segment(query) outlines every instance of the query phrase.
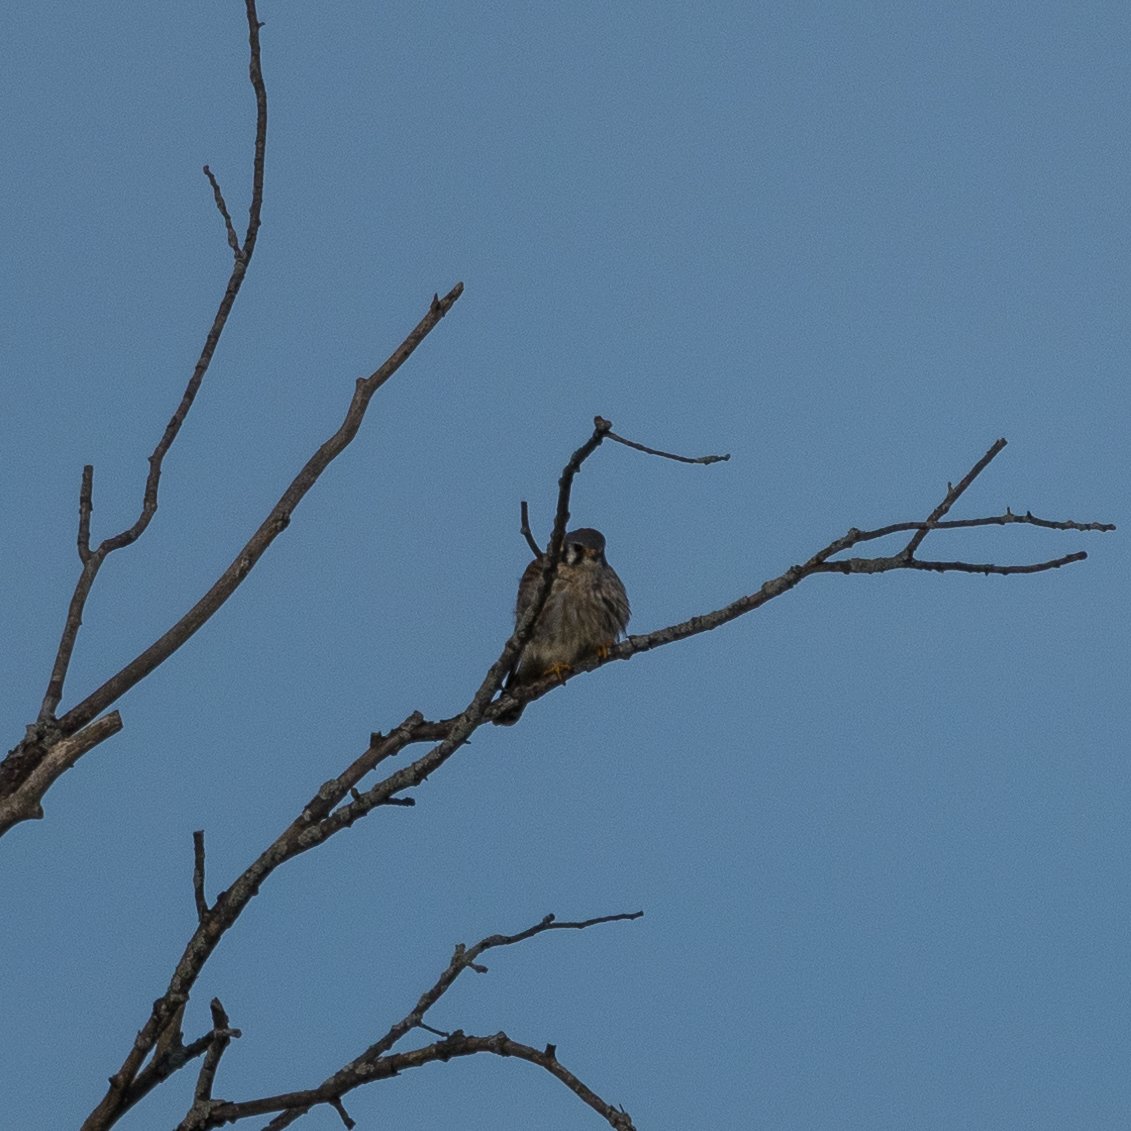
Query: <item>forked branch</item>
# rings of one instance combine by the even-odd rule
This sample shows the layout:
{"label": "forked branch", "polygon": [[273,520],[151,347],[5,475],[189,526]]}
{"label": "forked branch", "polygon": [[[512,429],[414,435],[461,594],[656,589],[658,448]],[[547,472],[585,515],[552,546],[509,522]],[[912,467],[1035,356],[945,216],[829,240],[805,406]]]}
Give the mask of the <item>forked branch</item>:
{"label": "forked branch", "polygon": [[84,468],[80,493],[78,547],[83,566],[70,603],[63,633],[37,723],[0,764],[0,836],[18,822],[42,817],[42,797],[61,773],[97,744],[86,740],[68,745],[66,758],[50,754],[61,740],[81,734],[102,740],[122,725],[117,712],[110,716],[118,727],[93,727],[89,724],[184,644],[228,600],[274,540],[288,525],[294,509],[327,467],[356,436],[372,397],[408,358],[457,301],[464,287],[458,282],[443,298],[435,294],[426,314],[385,362],[368,377],[358,378],[342,425],[314,453],[231,564],[197,603],[163,635],[59,719],[55,717],[89,593],[100,568],[109,553],[132,543],[143,533],[156,511],[162,461],[182,426],[209,365],[254,251],[262,206],[267,107],[260,61],[259,23],[254,0],[245,0],[250,46],[249,71],[257,106],[252,195],[248,226],[241,246],[234,234],[226,204],[215,178],[208,172],[219,210],[225,221],[235,260],[228,285],[185,393],[151,458],[141,514],[133,526],[91,549],[90,523],[93,506],[93,467]]}
{"label": "forked branch", "polygon": [[[538,698],[560,684],[556,677],[495,697],[507,670],[531,629],[529,618],[523,618],[462,712],[448,719],[429,721],[416,711],[387,734],[373,733],[368,746],[339,776],[324,783],[295,819],[208,909],[185,948],[164,996],[158,999],[99,1108],[85,1126],[87,1131],[110,1127],[128,1100],[146,1057],[174,1022],[212,951],[276,868],[348,828],[377,808],[404,804],[403,792],[415,788],[443,766],[467,741],[477,728],[517,702]],[[944,520],[941,516],[1004,446],[1000,440],[947,495],[926,520],[897,523],[867,532],[854,528],[800,564],[724,607],[619,643],[605,656],[577,666],[579,673],[711,630],[752,611],[797,586],[804,578],[823,573],[881,573],[896,569],[1012,573],[1051,569],[1083,559],[1082,551],[1046,561],[1012,565],[922,561],[907,546],[893,556],[842,559],[835,556],[861,543],[908,531],[917,535],[964,527],[1020,523],[1073,531],[1109,531],[1112,524],[1048,520],[1013,513],[969,520]],[[560,478],[554,526],[546,557],[560,556],[573,482],[584,461],[598,448],[612,426],[598,416],[591,436],[569,459]],[[358,788],[364,777],[390,758],[418,742],[434,744],[424,754],[365,789]]]}
{"label": "forked branch", "polygon": [[233,246],[234,260],[229,279],[200,354],[176,408],[150,457],[140,513],[131,526],[103,540],[94,551],[90,547],[90,520],[93,507],[93,465],[84,466],[80,494],[78,548],[83,567],[70,602],[64,628],[39,714],[41,722],[55,718],[91,586],[103,562],[110,553],[133,543],[144,533],[156,512],[163,460],[175,441],[200,389],[250,264],[260,227],[263,198],[267,123],[267,97],[261,69],[260,26],[254,0],[245,0],[249,39],[249,75],[257,106],[249,219],[241,248],[212,171],[204,167],[227,225],[229,244]]}
{"label": "forked branch", "polygon": [[[423,1018],[466,969],[485,974],[486,970],[479,960],[487,950],[514,945],[551,930],[582,930],[599,924],[640,919],[642,911],[560,923],[551,915],[516,935],[491,935],[469,948],[459,943],[447,967],[414,1007],[366,1050],[314,1088],[242,1101],[198,1101],[177,1131],[202,1131],[253,1116],[280,1113],[263,1131],[281,1131],[317,1105],[332,1105],[348,1127],[353,1125],[341,1103],[345,1095],[364,1084],[391,1077],[409,1068],[482,1052],[520,1058],[545,1068],[619,1131],[632,1131],[633,1125],[626,1112],[606,1102],[557,1060],[556,1046],[547,1045],[541,1050],[513,1041],[504,1032],[486,1037],[470,1036],[459,1030],[447,1034],[426,1024]],[[393,1053],[394,1046],[417,1029],[441,1036],[441,1040],[407,1052]]]}

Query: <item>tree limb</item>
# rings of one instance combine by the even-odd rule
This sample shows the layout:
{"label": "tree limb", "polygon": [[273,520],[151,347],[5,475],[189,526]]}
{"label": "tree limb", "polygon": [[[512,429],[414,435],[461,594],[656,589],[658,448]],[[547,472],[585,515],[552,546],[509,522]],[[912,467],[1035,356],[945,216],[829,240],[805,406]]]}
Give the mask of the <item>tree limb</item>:
{"label": "tree limb", "polygon": [[[404,788],[417,785],[461,748],[486,717],[492,700],[531,630],[538,608],[525,615],[462,713],[441,726],[427,722],[415,711],[387,736],[373,735],[368,748],[337,778],[324,783],[295,819],[225,892],[218,896],[212,909],[200,920],[177,965],[165,994],[154,1002],[151,1013],[118,1071],[110,1079],[108,1092],[83,1125],[83,1131],[103,1131],[117,1121],[124,1101],[146,1058],[173,1021],[219,941],[277,866],[325,841],[389,800]],[[599,446],[610,423],[597,416],[592,436],[570,457],[560,478],[554,530],[547,556],[550,568],[543,572],[540,602],[544,600],[563,543],[572,483],[586,458]],[[428,753],[364,793],[354,792],[351,800],[335,810],[366,772],[411,743],[441,739]]]}
{"label": "tree limb", "polygon": [[[549,1044],[542,1050],[514,1041],[504,1031],[488,1036],[474,1036],[457,1029],[447,1038],[415,1050],[383,1056],[354,1086],[399,1075],[403,1071],[478,1053],[487,1053],[524,1060],[547,1070],[594,1110],[600,1114],[615,1131],[635,1131],[635,1126],[627,1112],[600,1097],[557,1059],[556,1048]],[[334,1097],[318,1088],[303,1092],[286,1093],[238,1103],[217,1103],[212,1107],[210,1128],[234,1120],[278,1111],[284,1113],[265,1126],[264,1131],[281,1131],[317,1104],[334,1102]]]}
{"label": "tree limb", "polygon": [[[230,243],[235,242],[235,259],[229,279],[199,357],[179,403],[149,459],[149,469],[144,489],[141,511],[132,526],[105,540],[92,552],[89,545],[92,502],[93,466],[85,466],[80,494],[79,555],[83,565],[69,608],[48,686],[39,713],[40,720],[53,719],[62,696],[63,688],[90,588],[105,558],[112,552],[135,542],[145,531],[156,512],[163,461],[189,413],[210,364],[251,261],[259,229],[263,198],[267,113],[267,102],[260,62],[259,24],[254,0],[245,0],[249,34],[249,74],[257,105],[251,196],[248,225],[241,250],[224,205],[221,209],[228,225]],[[218,185],[205,167],[219,202],[222,206]],[[96,709],[87,719],[71,728],[72,732],[102,710],[108,703]]]}
{"label": "tree limb", "polygon": [[210,910],[207,901],[205,891],[205,853],[204,830],[197,830],[193,832],[194,856],[193,887],[195,904],[199,921],[203,923]]}
{"label": "tree limb", "polygon": [[[295,819],[218,899],[189,939],[164,996],[158,999],[103,1101],[84,1126],[84,1131],[100,1131],[113,1123],[145,1059],[175,1017],[216,945],[278,866],[316,846],[424,781],[460,749],[479,726],[515,704],[540,697],[564,682],[554,676],[493,698],[533,624],[529,615],[519,624],[460,715],[431,722],[415,711],[386,736],[375,732],[368,746],[339,776],[324,783]],[[795,565],[751,593],[719,609],[646,634],[629,637],[601,656],[575,666],[576,674],[708,631],[750,612],[797,586],[804,578],[825,573],[880,573],[898,569],[1010,573],[1035,572],[1082,560],[1081,552],[1049,561],[1012,566],[980,565],[974,563],[921,561],[905,550],[891,557],[835,559],[836,554],[887,534],[913,530],[917,535],[960,526],[1021,523],[1077,531],[1108,531],[1111,524],[1058,522],[1008,513],[988,518],[944,522],[938,506],[927,521],[895,524],[871,531],[851,530],[813,555],[804,565]],[[571,486],[584,461],[598,448],[612,426],[599,416],[589,439],[570,457],[559,480],[559,494],[547,560],[560,553],[568,517]],[[412,744],[435,743],[427,752],[362,792],[357,786],[366,773]],[[1000,440],[945,498],[952,503],[1003,446]]]}
{"label": "tree limb", "polygon": [[547,915],[540,922],[514,935],[491,935],[469,948],[458,944],[446,969],[404,1017],[391,1026],[385,1035],[316,1088],[253,1100],[211,1103],[204,1120],[194,1123],[183,1122],[178,1131],[201,1131],[255,1115],[281,1112],[264,1131],[281,1131],[318,1104],[331,1104],[340,1109],[341,1098],[361,1085],[398,1074],[403,1069],[480,1052],[519,1057],[547,1069],[608,1120],[611,1126],[626,1131],[633,1127],[626,1114],[602,1100],[557,1060],[555,1046],[547,1045],[543,1052],[513,1041],[502,1032],[492,1037],[470,1037],[459,1031],[443,1035],[440,1041],[408,1053],[389,1055],[396,1044],[415,1029],[432,1029],[424,1024],[424,1016],[465,970],[487,971],[478,961],[484,951],[519,943],[551,930],[580,930],[599,924],[639,919],[643,912],[600,916],[582,921],[557,922],[553,915]]}
{"label": "tree limb", "polygon": [[[47,745],[32,736],[19,745],[0,766],[0,836],[20,822],[43,818],[41,800],[48,788],[86,753],[122,729],[122,720],[118,711],[111,711],[76,733],[61,737],[53,730],[54,737]],[[5,791],[5,771],[15,770],[12,788]],[[39,733],[37,727],[31,727],[33,735]]]}

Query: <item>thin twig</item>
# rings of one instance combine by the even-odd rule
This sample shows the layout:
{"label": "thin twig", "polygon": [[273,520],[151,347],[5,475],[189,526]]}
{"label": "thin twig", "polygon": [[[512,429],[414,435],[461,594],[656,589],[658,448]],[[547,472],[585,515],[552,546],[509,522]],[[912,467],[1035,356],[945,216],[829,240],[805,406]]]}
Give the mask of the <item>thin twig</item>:
{"label": "thin twig", "polygon": [[228,1017],[219,999],[214,997],[209,1005],[213,1022],[212,1041],[205,1055],[194,1091],[194,1099],[197,1103],[211,1098],[215,1075],[224,1052],[232,1039],[241,1036],[240,1031],[231,1028]]}
{"label": "thin twig", "polygon": [[356,1127],[356,1123],[349,1115],[340,1099],[334,1099],[329,1101],[330,1105],[338,1114],[347,1131],[352,1131]]}
{"label": "thin twig", "polygon": [[228,1017],[219,999],[214,997],[210,1004],[213,1026],[194,1090],[193,1102],[187,1114],[178,1127],[177,1131],[201,1131],[205,1128],[215,1126],[211,1118],[212,1112],[217,1105],[212,1099],[212,1089],[220,1061],[231,1040],[241,1036],[240,1030],[231,1028]]}
{"label": "thin twig", "polygon": [[729,461],[731,457],[729,453],[696,457],[689,457],[656,449],[628,439],[609,430],[606,438],[645,453],[684,463],[708,465],[718,462]]}
{"label": "thin twig", "polygon": [[80,491],[80,514],[77,538],[78,552],[81,563],[85,564],[91,557],[90,539],[90,532],[91,514],[93,507],[92,495],[94,466],[89,464],[84,466]]}
{"label": "thin twig", "polygon": [[1009,575],[1032,574],[1059,568],[1066,565],[1086,560],[1088,556],[1086,552],[1080,551],[1054,559],[1035,563],[1012,565],[980,564],[957,561],[928,561],[914,558],[907,568],[938,572],[961,572],[988,575]]}
{"label": "thin twig", "polygon": [[904,554],[909,557],[913,555],[929,532],[930,524],[936,523],[943,518],[957,500],[1008,443],[1004,437],[994,442],[986,453],[970,470],[956,486],[948,486],[948,490],[944,498],[927,519],[927,529],[919,529],[905,547]]}
{"label": "thin twig", "polygon": [[203,923],[209,913],[209,909],[205,895],[205,853],[204,830],[197,830],[193,832],[194,857],[193,885],[195,902],[198,918],[198,922]]}
{"label": "thin twig", "polygon": [[242,255],[238,237],[221,190],[219,184],[208,164],[203,166],[203,170],[212,188],[216,205],[224,221],[226,230],[228,243],[234,255],[238,258]]}
{"label": "thin twig", "polygon": [[542,555],[542,551],[532,533],[529,523],[529,513],[527,500],[524,499],[520,501],[520,531],[527,543],[534,557],[539,559]]}
{"label": "thin twig", "polygon": [[914,521],[894,523],[874,530],[862,531],[854,528],[822,550],[816,557],[822,560],[862,542],[885,538],[893,534],[911,531],[926,531],[964,529],[998,525],[1030,525],[1045,529],[1081,532],[1113,532],[1116,528],[1115,524],[1095,522],[1082,523],[1071,520],[1049,520],[1036,517],[1029,512],[1018,514],[1007,509],[1004,514],[971,519],[936,521]]}
{"label": "thin twig", "polygon": [[420,1026],[427,1012],[439,1000],[466,969],[483,970],[477,960],[487,950],[518,944],[548,931],[557,930],[582,930],[600,924],[633,921],[643,916],[643,911],[622,913],[575,921],[558,922],[551,913],[536,924],[513,935],[494,934],[485,938],[469,948],[461,944],[457,945],[448,966],[433,985],[421,995],[413,1009],[390,1028],[383,1037],[371,1046],[347,1068],[351,1071],[362,1064],[371,1063],[391,1049],[408,1033]]}

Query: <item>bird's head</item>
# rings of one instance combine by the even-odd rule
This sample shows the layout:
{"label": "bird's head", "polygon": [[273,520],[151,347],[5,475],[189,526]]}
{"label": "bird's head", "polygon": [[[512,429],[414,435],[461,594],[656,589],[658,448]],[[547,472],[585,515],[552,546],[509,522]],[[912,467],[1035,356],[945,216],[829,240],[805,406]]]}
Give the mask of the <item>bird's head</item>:
{"label": "bird's head", "polygon": [[604,560],[605,538],[599,531],[591,528],[581,528],[566,534],[563,547],[563,560],[567,565],[574,566],[584,563],[602,564]]}

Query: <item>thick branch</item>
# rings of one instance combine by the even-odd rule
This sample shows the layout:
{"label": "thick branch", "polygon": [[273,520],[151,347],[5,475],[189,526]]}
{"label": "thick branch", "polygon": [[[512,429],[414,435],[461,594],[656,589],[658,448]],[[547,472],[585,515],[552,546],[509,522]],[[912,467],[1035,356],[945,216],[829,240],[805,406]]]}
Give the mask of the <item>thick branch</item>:
{"label": "thick branch", "polygon": [[[18,782],[9,792],[0,793],[0,837],[19,822],[43,818],[41,801],[48,788],[86,753],[122,729],[122,718],[116,710],[94,721],[80,732],[58,739],[45,746],[32,745],[31,749],[35,750],[34,764],[29,766],[27,774],[20,773]],[[8,756],[15,760],[20,751],[19,746]],[[19,762],[14,761],[17,770],[23,769]],[[0,770],[9,766],[7,760]]]}

